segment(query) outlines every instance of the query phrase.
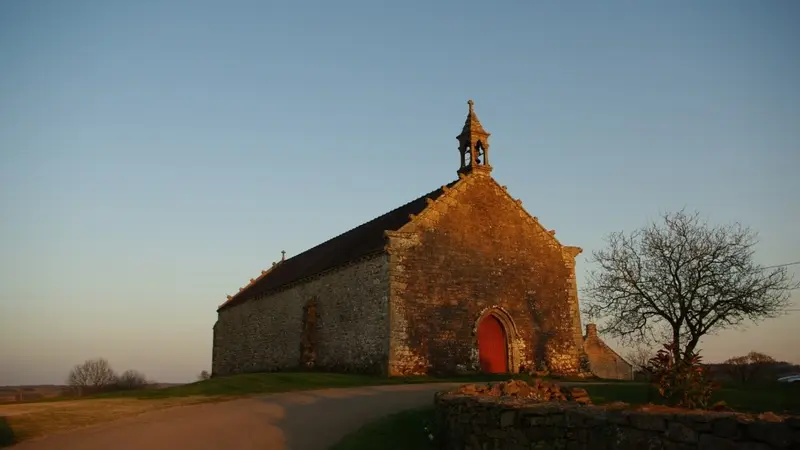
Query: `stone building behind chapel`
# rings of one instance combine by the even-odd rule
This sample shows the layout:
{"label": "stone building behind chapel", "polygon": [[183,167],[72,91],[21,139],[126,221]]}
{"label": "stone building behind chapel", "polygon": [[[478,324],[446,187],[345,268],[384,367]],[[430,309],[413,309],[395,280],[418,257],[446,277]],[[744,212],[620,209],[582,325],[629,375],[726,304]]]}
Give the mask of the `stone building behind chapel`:
{"label": "stone building behind chapel", "polygon": [[587,358],[581,327],[574,263],[581,248],[564,245],[499,184],[491,175],[489,133],[484,130],[470,102],[468,116],[458,140],[460,159],[457,179],[376,218],[297,255],[274,264],[219,307],[213,335],[212,375],[218,376],[249,372],[308,369],[390,375],[443,374],[471,371],[506,373],[546,369],[554,373],[575,374],[585,371],[591,359],[603,362],[604,346],[592,345],[593,358]]}

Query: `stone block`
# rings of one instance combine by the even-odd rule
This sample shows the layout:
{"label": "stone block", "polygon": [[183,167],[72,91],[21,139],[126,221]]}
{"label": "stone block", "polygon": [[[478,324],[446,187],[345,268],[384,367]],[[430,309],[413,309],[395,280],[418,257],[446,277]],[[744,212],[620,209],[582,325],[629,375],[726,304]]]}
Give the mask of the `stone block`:
{"label": "stone block", "polygon": [[773,448],[761,442],[746,441],[737,443],[737,450],[773,450]]}
{"label": "stone block", "polygon": [[775,448],[781,449],[789,447],[793,440],[793,432],[788,426],[781,422],[754,422],[746,425],[746,433],[747,437],[753,440],[766,443]]}
{"label": "stone block", "polygon": [[564,415],[562,414],[553,414],[548,417],[547,425],[560,428],[566,426],[566,419]]}
{"label": "stone block", "polygon": [[628,415],[628,419],[631,425],[632,426],[637,429],[647,431],[664,431],[666,428],[666,418],[662,415],[653,413],[641,412],[635,412]]}
{"label": "stone block", "polygon": [[742,432],[739,426],[739,421],[733,416],[728,416],[719,418],[712,421],[712,431],[715,436],[730,439],[738,439],[742,436]]}
{"label": "stone block", "polygon": [[663,443],[663,450],[697,450],[697,444],[690,444],[681,442],[665,441]]}
{"label": "stone block", "polygon": [[703,434],[699,436],[698,443],[698,450],[738,450],[739,448],[737,444],[734,440],[717,436],[710,434]]}
{"label": "stone block", "polygon": [[624,411],[607,411],[604,415],[603,421],[618,425],[625,426],[630,424],[629,418],[629,414]]}
{"label": "stone block", "polygon": [[698,433],[709,433],[712,431],[712,427],[711,423],[712,419],[709,415],[703,414],[687,414],[683,415],[677,415],[673,420],[686,426]]}
{"label": "stone block", "polygon": [[696,443],[698,438],[697,432],[688,426],[682,423],[676,421],[668,422],[666,437],[674,441],[686,443]]}
{"label": "stone block", "polygon": [[594,449],[601,449],[612,448],[612,446],[617,440],[616,430],[612,427],[595,427],[587,429],[587,438],[586,440],[587,448]]}
{"label": "stone block", "polygon": [[651,431],[645,431],[634,429],[624,429],[624,431],[621,430],[618,436],[617,440],[620,450],[624,450],[628,449],[633,450],[645,449],[650,450],[662,450],[666,441],[660,433]]}
{"label": "stone block", "polygon": [[558,438],[563,438],[566,434],[564,430],[549,426],[538,426],[526,429],[525,434],[531,442],[548,441]]}
{"label": "stone block", "polygon": [[515,410],[509,410],[501,412],[499,419],[499,424],[501,428],[513,427],[516,421],[517,413]]}
{"label": "stone block", "polygon": [[565,424],[569,427],[580,427],[586,423],[586,415],[581,411],[576,410],[572,409],[565,412]]}
{"label": "stone block", "polygon": [[503,439],[507,437],[509,433],[508,431],[504,430],[497,429],[493,429],[486,432],[486,436],[487,436],[493,439]]}

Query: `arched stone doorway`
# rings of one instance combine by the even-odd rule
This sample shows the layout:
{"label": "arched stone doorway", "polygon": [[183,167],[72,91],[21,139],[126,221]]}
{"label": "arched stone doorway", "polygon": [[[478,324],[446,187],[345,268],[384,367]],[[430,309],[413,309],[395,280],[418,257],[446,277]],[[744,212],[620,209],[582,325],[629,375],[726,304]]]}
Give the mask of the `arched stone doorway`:
{"label": "arched stone doorway", "polygon": [[477,333],[479,361],[481,372],[486,373],[508,373],[508,353],[506,333],[500,321],[494,315],[490,314],[484,317],[479,324]]}
{"label": "arched stone doorway", "polygon": [[514,322],[509,313],[499,306],[493,306],[482,311],[474,323],[473,332],[474,340],[473,367],[485,373],[518,373],[520,363],[520,338]]}

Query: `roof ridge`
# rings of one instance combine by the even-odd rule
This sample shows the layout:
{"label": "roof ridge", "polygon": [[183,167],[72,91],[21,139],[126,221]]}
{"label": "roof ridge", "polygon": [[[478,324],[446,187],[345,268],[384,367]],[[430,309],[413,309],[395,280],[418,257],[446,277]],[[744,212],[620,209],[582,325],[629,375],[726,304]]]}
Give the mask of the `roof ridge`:
{"label": "roof ridge", "polygon": [[[243,291],[263,278],[273,270],[280,262],[277,263],[273,262],[271,267],[267,269],[261,271],[258,277],[250,279],[249,283],[243,287],[239,288],[239,292]],[[218,306],[218,309],[224,306],[235,298],[236,294],[232,295],[234,296],[228,295],[225,302]]]}
{"label": "roof ridge", "polygon": [[[441,186],[420,196],[416,197],[410,201],[395,208],[385,213],[375,217],[369,221],[365,222],[358,226],[353,228],[342,234],[349,232],[378,220],[379,219],[406,207],[411,204],[422,199],[427,197],[441,189]],[[455,184],[458,180],[447,184]],[[334,236],[331,240],[336,238]],[[428,206],[426,203],[426,208]]]}
{"label": "roof ridge", "polygon": [[425,196],[426,206],[419,213],[411,215],[409,222],[399,229],[399,230],[422,220],[432,210],[431,206],[435,203],[441,200],[452,192],[466,185],[469,180],[473,179],[474,174],[470,173],[471,174],[458,173],[458,179],[450,183],[442,186],[438,189],[431,192],[433,193],[441,190],[441,194],[436,199],[431,199],[428,197],[431,193]]}
{"label": "roof ridge", "polygon": [[[238,302],[245,293],[254,290],[256,294],[262,293],[264,285],[269,285],[271,281],[264,281],[275,269],[285,267],[286,269],[275,274],[279,279],[287,270],[291,273],[282,277],[287,280],[276,280],[273,284],[282,285],[345,264],[354,258],[360,257],[363,252],[372,252],[379,238],[382,249],[385,238],[382,233],[399,229],[411,220],[415,213],[419,213],[428,208],[429,202],[425,200],[432,196],[435,198],[442,195],[444,187],[451,187],[460,181],[460,177],[442,187],[430,191],[386,212],[330,238],[274,265],[261,273],[259,277],[250,279],[250,283],[240,289],[217,309],[225,307]],[[382,225],[378,238],[372,235],[375,230],[371,230],[381,221],[387,222]],[[337,244],[345,246],[333,256],[329,254]],[[410,211],[408,215],[400,216],[398,213],[405,209]],[[363,239],[355,240],[359,233],[366,233]],[[302,274],[299,278],[297,272]],[[317,256],[315,260],[312,255]]]}
{"label": "roof ridge", "polygon": [[[411,204],[434,193],[441,188],[441,187],[417,197],[399,206],[380,215],[374,217],[368,221],[349,229],[322,242],[299,253],[294,256],[287,259],[286,262],[294,258],[311,251],[347,234],[357,230],[360,228],[373,223],[378,220],[388,215],[406,207]],[[456,183],[458,180],[454,181],[445,186]]]}

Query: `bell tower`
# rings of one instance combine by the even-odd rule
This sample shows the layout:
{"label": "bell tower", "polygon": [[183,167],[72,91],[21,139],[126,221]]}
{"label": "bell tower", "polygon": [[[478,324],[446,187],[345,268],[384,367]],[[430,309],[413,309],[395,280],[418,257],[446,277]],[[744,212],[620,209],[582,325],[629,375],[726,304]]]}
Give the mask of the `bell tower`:
{"label": "bell tower", "polygon": [[490,135],[482,126],[474,110],[474,101],[468,100],[469,111],[464,126],[461,132],[457,137],[461,159],[461,165],[458,173],[466,174],[475,171],[482,171],[491,172],[491,167],[488,160],[489,144],[488,139]]}

